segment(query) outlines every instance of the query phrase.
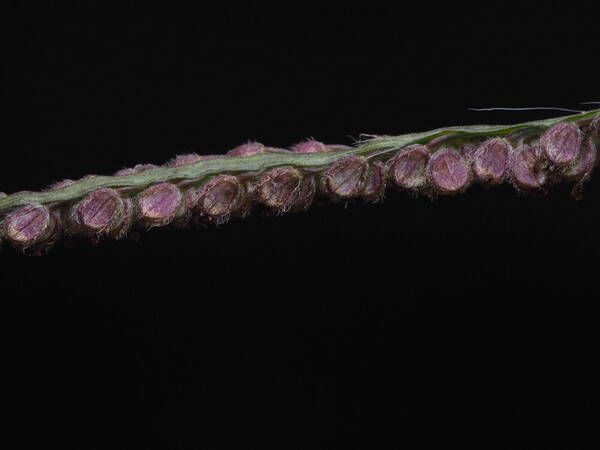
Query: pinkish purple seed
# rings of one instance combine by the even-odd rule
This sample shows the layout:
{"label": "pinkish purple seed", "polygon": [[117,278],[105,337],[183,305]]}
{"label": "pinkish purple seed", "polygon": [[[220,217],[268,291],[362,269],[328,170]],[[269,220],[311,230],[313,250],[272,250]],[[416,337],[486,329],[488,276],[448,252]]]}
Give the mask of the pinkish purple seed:
{"label": "pinkish purple seed", "polygon": [[482,143],[472,154],[472,166],[473,172],[478,180],[484,183],[495,184],[500,183],[503,179],[507,171],[510,146],[507,142],[500,138],[493,138]]}
{"label": "pinkish purple seed", "polygon": [[125,176],[130,175],[136,173],[136,170],[133,168],[124,168],[114,173],[114,176]]}
{"label": "pinkish purple seed", "polygon": [[292,147],[292,153],[300,153],[304,154],[317,153],[323,152],[327,150],[326,146],[322,143],[317,141],[311,140],[301,142],[297,144]]}
{"label": "pinkish purple seed", "polygon": [[295,204],[298,199],[299,191],[302,179],[301,173],[296,169],[292,167],[279,167],[270,170],[262,175],[256,184],[256,190],[258,201],[264,205],[276,210],[286,211]]}
{"label": "pinkish purple seed", "polygon": [[462,156],[456,151],[449,149],[440,149],[431,156],[428,166],[429,175],[434,186],[441,194],[455,194],[466,188],[469,182],[470,176],[468,165]]}
{"label": "pinkish purple seed", "polygon": [[255,142],[250,142],[252,143],[243,144],[232,149],[227,152],[227,156],[234,157],[244,157],[265,153],[265,148],[263,144]]}
{"label": "pinkish purple seed", "polygon": [[76,207],[76,212],[77,221],[85,231],[89,232],[98,233],[110,231],[110,229],[118,227],[121,221],[124,207],[123,202],[117,192],[111,189],[101,189],[88,194]]}
{"label": "pinkish purple seed", "polygon": [[194,153],[188,154],[178,155],[166,164],[169,167],[173,167],[185,165],[194,163],[199,161],[203,159],[200,155]]}
{"label": "pinkish purple seed", "polygon": [[123,205],[122,218],[119,222],[115,229],[111,231],[111,236],[117,239],[119,239],[125,236],[129,230],[134,221],[135,217],[135,209],[131,199],[127,198],[122,199]]}
{"label": "pinkish purple seed", "polygon": [[366,179],[368,166],[366,158],[354,155],[351,155],[340,159],[331,164],[325,174],[325,184],[328,191],[336,197],[346,199],[360,196],[362,192]]}
{"label": "pinkish purple seed", "polygon": [[539,156],[539,149],[526,145],[522,145],[516,149],[511,153],[509,162],[512,174],[513,180],[517,187],[527,190],[535,190],[541,188],[546,182],[546,175],[544,163]]}
{"label": "pinkish purple seed", "polygon": [[474,155],[479,146],[474,143],[470,143],[468,142],[462,144],[459,151],[465,161],[470,164],[473,160],[474,159]]}
{"label": "pinkish purple seed", "polygon": [[557,165],[566,165],[572,162],[576,157],[581,145],[581,132],[572,122],[562,122],[551,127],[544,132],[540,138],[540,147],[543,152],[549,161]]}
{"label": "pinkish purple seed", "polygon": [[385,165],[379,161],[374,161],[369,164],[369,166],[366,179],[362,194],[363,198],[370,201],[376,201],[381,198],[385,190]]}
{"label": "pinkish purple seed", "polygon": [[406,189],[417,189],[423,187],[427,182],[426,168],[430,155],[428,149],[423,145],[411,145],[401,150],[387,162],[388,173],[390,177],[397,186]]}
{"label": "pinkish purple seed", "polygon": [[309,208],[313,201],[316,193],[316,182],[313,176],[307,176],[303,176],[303,177],[298,190],[298,194],[293,209],[296,211],[303,211]]}
{"label": "pinkish purple seed", "polygon": [[243,194],[243,189],[240,182],[235,176],[227,175],[221,175],[213,178],[207,182],[198,190],[196,204],[202,215],[212,218],[227,216],[235,212],[240,206]]}
{"label": "pinkish purple seed", "polygon": [[595,116],[595,117],[590,125],[590,133],[591,137],[596,139],[599,140],[600,138],[600,113]]}
{"label": "pinkish purple seed", "polygon": [[48,187],[49,192],[50,191],[55,191],[74,184],[75,182],[76,181],[70,179],[67,179],[60,181],[53,184]]}
{"label": "pinkish purple seed", "polygon": [[596,163],[597,157],[597,149],[591,137],[584,141],[577,157],[573,163],[564,169],[563,176],[565,178],[572,181],[576,181],[580,180],[590,173]]}
{"label": "pinkish purple seed", "polygon": [[53,223],[49,209],[45,206],[38,204],[32,204],[20,208],[14,211],[7,216],[4,221],[4,236],[15,245],[21,247],[27,247],[40,242],[49,237],[53,230]]}
{"label": "pinkish purple seed", "polygon": [[182,214],[182,193],[178,187],[169,183],[161,183],[152,186],[140,193],[137,200],[137,205],[139,213],[139,219],[144,223],[152,225],[165,225]]}
{"label": "pinkish purple seed", "polygon": [[158,167],[157,165],[151,164],[137,164],[132,168],[128,168],[122,169],[118,171],[113,175],[117,176],[121,176],[130,175],[132,174],[154,169]]}

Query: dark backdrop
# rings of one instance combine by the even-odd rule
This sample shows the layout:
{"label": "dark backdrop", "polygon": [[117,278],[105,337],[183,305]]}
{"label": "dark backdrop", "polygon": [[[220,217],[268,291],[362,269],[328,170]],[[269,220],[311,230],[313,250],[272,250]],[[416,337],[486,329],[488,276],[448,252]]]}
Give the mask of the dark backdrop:
{"label": "dark backdrop", "polygon": [[[486,448],[595,448],[597,323],[595,309],[598,274],[600,185],[597,177],[588,184],[583,201],[572,200],[565,185],[543,196],[523,196],[510,187],[473,188],[457,198],[415,199],[389,188],[383,204],[320,205],[305,213],[279,217],[249,217],[220,227],[146,232],[141,240],[60,246],[44,257],[27,257],[5,247],[2,252],[3,392],[6,433],[28,447],[34,439],[80,448],[243,448],[275,445],[279,448],[435,448],[451,446]],[[139,163],[161,164],[180,152],[221,153],[249,139],[284,148],[310,136],[328,143],[352,143],[361,133],[398,134],[460,124],[509,123],[561,115],[554,112],[472,112],[470,106],[559,106],[578,109],[582,101],[598,101],[597,21],[584,4],[525,8],[485,2],[484,6],[446,11],[427,4],[420,12],[373,5],[326,7],[291,5],[148,10],[147,5],[7,10],[10,26],[3,66],[3,130],[0,186],[2,191],[37,190],[53,182],[92,173],[105,174]]]}

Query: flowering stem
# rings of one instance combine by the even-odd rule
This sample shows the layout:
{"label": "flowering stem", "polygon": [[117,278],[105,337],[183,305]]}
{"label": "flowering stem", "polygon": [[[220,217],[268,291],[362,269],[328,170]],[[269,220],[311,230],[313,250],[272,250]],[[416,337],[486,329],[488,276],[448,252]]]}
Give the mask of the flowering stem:
{"label": "flowering stem", "polygon": [[316,141],[301,142],[288,150],[266,147],[258,143],[243,144],[223,155],[180,155],[161,167],[147,164],[121,170],[112,176],[87,176],[77,181],[64,180],[40,192],[0,193],[0,243],[4,239],[17,248],[28,249],[35,254],[48,249],[63,236],[84,236],[95,242],[105,237],[122,238],[135,227],[148,228],[172,225],[223,223],[231,217],[244,217],[256,208],[276,214],[307,209],[317,195],[335,201],[346,201],[357,198],[372,202],[380,200],[389,181],[401,189],[432,196],[462,193],[473,182],[492,186],[507,180],[520,190],[539,191],[561,181],[576,183],[572,192],[577,196],[598,160],[600,113],[599,109],[568,116],[511,125],[485,125],[452,127],[398,136],[376,136],[360,142],[355,146],[326,145]]}
{"label": "flowering stem", "polygon": [[200,184],[211,176],[225,173],[238,174],[250,172],[259,173],[275,167],[290,166],[310,171],[320,171],[335,161],[350,154],[368,157],[385,155],[412,144],[424,144],[443,136],[448,138],[497,137],[507,136],[517,132],[524,133],[538,134],[551,126],[561,122],[581,122],[590,121],[600,110],[596,109],[579,114],[504,126],[483,125],[448,127],[420,133],[413,133],[396,136],[382,136],[362,143],[353,148],[317,153],[302,154],[288,153],[271,153],[242,157],[225,157],[203,160],[194,163],[172,167],[159,167],[134,174],[118,176],[96,176],[60,189],[43,192],[27,192],[14,194],[0,199],[0,212],[31,203],[49,204],[76,200],[93,191],[104,188],[119,188],[134,192],[140,191],[153,184],[169,181],[189,180],[196,184]]}

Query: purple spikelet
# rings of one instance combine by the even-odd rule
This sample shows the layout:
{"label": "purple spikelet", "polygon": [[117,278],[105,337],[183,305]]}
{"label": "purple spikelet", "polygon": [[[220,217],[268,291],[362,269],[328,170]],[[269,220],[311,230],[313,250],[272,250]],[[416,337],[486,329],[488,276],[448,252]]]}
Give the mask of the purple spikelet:
{"label": "purple spikelet", "polygon": [[2,230],[2,234],[4,238],[18,248],[28,248],[49,241],[55,231],[56,223],[56,218],[46,206],[38,204],[32,204],[17,209],[11,213],[5,218]]}
{"label": "purple spikelet", "polygon": [[243,204],[245,192],[243,186],[235,176],[227,175],[221,175],[211,179],[204,184],[195,194],[194,207],[198,210],[201,217],[205,218],[209,221],[218,223],[226,221],[231,215],[239,211]]}
{"label": "purple spikelet", "polygon": [[431,157],[428,164],[428,170],[429,178],[434,189],[439,193],[449,195],[456,194],[465,190],[470,181],[470,170],[467,162],[461,154],[455,150],[443,148],[435,152]]}
{"label": "purple spikelet", "polygon": [[72,220],[77,229],[77,233],[90,234],[98,237],[102,235],[111,235],[116,236],[122,233],[124,223],[130,221],[129,217],[132,213],[131,209],[120,196],[118,192],[112,189],[101,189],[88,194],[82,201],[75,205],[72,211]]}
{"label": "purple spikelet", "polygon": [[544,161],[540,156],[540,152],[539,148],[527,145],[521,145],[511,153],[509,162],[512,175],[513,184],[520,189],[531,191],[540,189],[547,182],[547,176],[546,165]]}
{"label": "purple spikelet", "polygon": [[297,153],[301,153],[306,154],[323,152],[329,150],[323,143],[313,140],[309,140],[307,141],[301,142],[297,144],[292,147],[292,152]]}
{"label": "purple spikelet", "polygon": [[500,138],[494,138],[486,141],[477,147],[473,152],[471,156],[472,162],[471,166],[474,175],[477,180],[485,184],[498,184],[503,181],[507,173],[509,156],[511,149],[510,145],[504,140]]}
{"label": "purple spikelet", "polygon": [[565,179],[573,181],[579,181],[590,174],[597,160],[597,149],[591,137],[588,137],[582,144],[579,153],[573,162],[568,166],[564,168],[562,174]]}
{"label": "purple spikelet", "polygon": [[324,191],[335,199],[347,199],[359,197],[363,190],[367,175],[368,166],[367,161],[364,157],[353,155],[342,158],[332,163],[324,176]]}
{"label": "purple spikelet", "polygon": [[409,190],[416,190],[425,187],[427,183],[427,166],[430,156],[429,150],[423,145],[412,145],[401,150],[386,163],[388,175],[397,187]]}
{"label": "purple spikelet", "polygon": [[302,178],[302,174],[296,169],[292,167],[278,167],[267,172],[259,178],[255,186],[255,194],[258,202],[276,212],[285,212],[294,206],[298,199]]}
{"label": "purple spikelet", "polygon": [[149,187],[138,195],[137,202],[138,219],[141,223],[151,227],[156,226],[163,226],[168,224],[181,217],[185,214],[185,203],[182,201],[183,197],[181,190],[176,186],[170,183],[162,183]]}
{"label": "purple spikelet", "polygon": [[562,122],[551,127],[541,135],[539,143],[541,150],[547,159],[553,164],[560,166],[564,166],[569,164],[577,157],[581,144],[581,132],[572,122]]}
{"label": "purple spikelet", "polygon": [[386,178],[386,168],[385,164],[379,161],[374,161],[369,164],[366,179],[362,193],[362,198],[371,202],[376,202],[380,200],[385,192],[386,184],[385,180]]}
{"label": "purple spikelet", "polygon": [[244,157],[259,154],[265,153],[265,147],[263,144],[255,142],[251,142],[236,147],[232,149],[227,152],[227,156],[234,157]]}
{"label": "purple spikelet", "polygon": [[173,167],[180,166],[197,162],[203,160],[203,157],[195,153],[188,154],[178,155],[166,164],[168,166]]}

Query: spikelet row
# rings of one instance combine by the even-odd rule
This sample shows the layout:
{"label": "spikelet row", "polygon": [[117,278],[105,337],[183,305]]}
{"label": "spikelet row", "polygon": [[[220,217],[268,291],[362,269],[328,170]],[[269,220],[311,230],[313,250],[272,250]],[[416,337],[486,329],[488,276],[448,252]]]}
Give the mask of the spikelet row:
{"label": "spikelet row", "polygon": [[[527,140],[496,137],[481,141],[471,140],[452,146],[432,142],[426,145],[410,145],[393,153],[371,158],[357,155],[344,156],[321,170],[303,170],[290,166],[277,167],[261,173],[215,175],[198,186],[188,182],[164,182],[152,185],[133,195],[125,189],[105,188],[94,191],[76,202],[46,205],[29,203],[5,215],[1,225],[1,238],[16,247],[36,254],[48,249],[62,237],[83,236],[95,242],[105,238],[121,239],[136,229],[197,224],[220,224],[233,217],[243,217],[258,209],[277,214],[306,210],[318,197],[338,201],[358,199],[374,202],[382,198],[387,185],[432,197],[461,193],[474,183],[493,185],[509,182],[521,191],[541,191],[558,182],[566,180],[579,186],[589,178],[598,159],[598,116],[589,127],[581,129],[571,122],[561,122],[551,127],[540,136]],[[295,145],[289,150],[266,147],[258,143],[243,144],[224,155],[203,156],[191,154],[177,156],[166,166],[180,166],[206,159],[228,157],[245,157],[263,153],[316,153],[340,149],[344,146],[328,145],[312,140]],[[116,176],[137,173],[157,167],[148,163],[119,171]],[[48,190],[57,190],[78,182],[65,180],[51,186]]]}

